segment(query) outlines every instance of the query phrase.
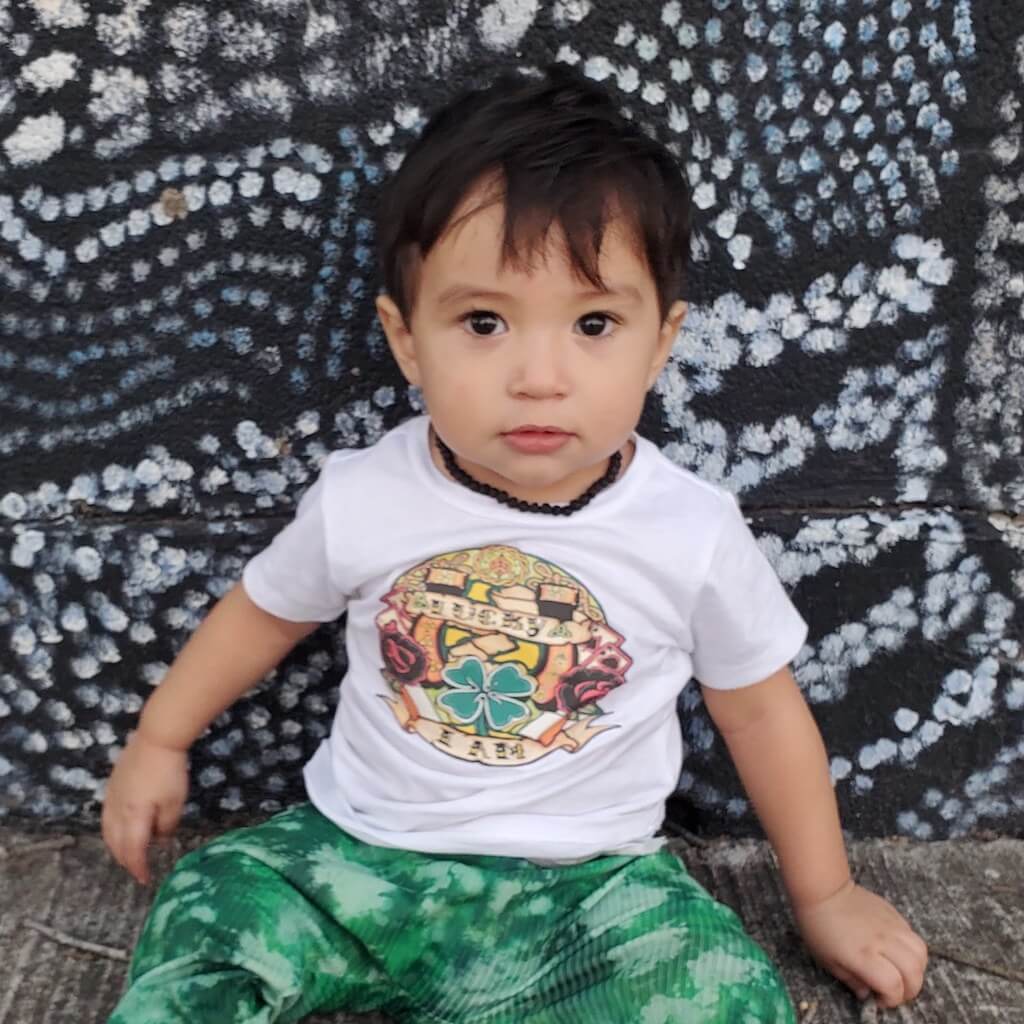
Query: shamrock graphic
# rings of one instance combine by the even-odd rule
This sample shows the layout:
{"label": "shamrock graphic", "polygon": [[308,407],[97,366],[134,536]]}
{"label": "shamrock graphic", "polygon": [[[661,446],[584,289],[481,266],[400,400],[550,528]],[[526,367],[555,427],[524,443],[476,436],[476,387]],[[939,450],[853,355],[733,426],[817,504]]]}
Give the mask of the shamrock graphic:
{"label": "shamrock graphic", "polygon": [[529,716],[529,710],[520,698],[531,697],[536,684],[523,674],[519,666],[512,663],[503,664],[489,672],[487,666],[477,658],[469,657],[454,669],[446,669],[443,673],[444,680],[455,688],[439,698],[438,702],[460,723],[474,726],[479,735],[488,735],[488,728],[499,731]]}

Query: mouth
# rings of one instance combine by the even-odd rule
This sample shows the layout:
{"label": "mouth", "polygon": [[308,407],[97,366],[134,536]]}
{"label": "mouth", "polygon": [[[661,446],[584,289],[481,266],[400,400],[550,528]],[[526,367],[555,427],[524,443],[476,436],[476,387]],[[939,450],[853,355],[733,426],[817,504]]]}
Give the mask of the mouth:
{"label": "mouth", "polygon": [[519,452],[526,454],[545,454],[553,452],[560,448],[570,440],[573,434],[553,426],[526,424],[505,432],[501,435],[506,444]]}
{"label": "mouth", "polygon": [[509,431],[504,432],[503,436],[518,435],[555,435],[570,436],[570,432],[554,426],[526,424],[521,426],[516,427]]}

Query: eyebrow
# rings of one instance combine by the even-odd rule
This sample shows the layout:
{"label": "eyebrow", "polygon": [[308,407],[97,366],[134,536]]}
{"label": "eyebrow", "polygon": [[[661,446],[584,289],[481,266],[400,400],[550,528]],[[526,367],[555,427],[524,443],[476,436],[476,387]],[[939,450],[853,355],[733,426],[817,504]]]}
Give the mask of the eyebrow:
{"label": "eyebrow", "polygon": [[[477,287],[470,284],[457,283],[443,290],[438,297],[438,303],[442,305],[460,302],[470,298],[490,300],[513,300],[513,296],[503,291]],[[639,303],[643,301],[640,291],[632,285],[610,285],[605,289],[590,289],[577,292],[575,298],[582,300],[619,299]]]}

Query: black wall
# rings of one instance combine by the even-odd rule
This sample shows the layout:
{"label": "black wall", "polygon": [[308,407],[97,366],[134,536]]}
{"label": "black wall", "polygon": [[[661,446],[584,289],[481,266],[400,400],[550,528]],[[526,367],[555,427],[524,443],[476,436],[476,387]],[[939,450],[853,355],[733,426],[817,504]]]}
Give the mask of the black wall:
{"label": "black wall", "polygon": [[[681,3],[269,0],[207,4],[38,0],[0,8],[0,816],[86,825],[97,820],[99,788],[143,701],[197,621],[287,518],[329,448],[368,444],[416,409],[374,325],[373,198],[425,115],[448,93],[501,67],[568,61],[609,82],[626,109],[676,149],[694,187],[696,228],[690,317],[641,425],[675,460],[736,491],[813,631],[795,667],[825,734],[847,826],[853,833],[939,837],[984,829],[1020,834],[1024,825],[1024,503],[1023,16],[1014,0],[709,0]],[[276,809],[302,795],[299,767],[327,731],[344,657],[338,627],[323,628],[264,685],[219,719],[194,748],[192,819]],[[699,828],[743,832],[752,821],[692,687],[680,702],[690,751],[673,812]]]}

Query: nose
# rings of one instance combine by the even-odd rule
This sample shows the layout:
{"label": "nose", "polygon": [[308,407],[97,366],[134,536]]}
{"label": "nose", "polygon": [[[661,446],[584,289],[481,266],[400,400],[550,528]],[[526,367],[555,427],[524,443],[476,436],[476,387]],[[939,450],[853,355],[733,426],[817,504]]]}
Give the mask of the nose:
{"label": "nose", "polygon": [[565,397],[570,391],[569,371],[567,354],[557,339],[546,333],[538,332],[517,339],[508,378],[510,395],[521,398],[546,399]]}

